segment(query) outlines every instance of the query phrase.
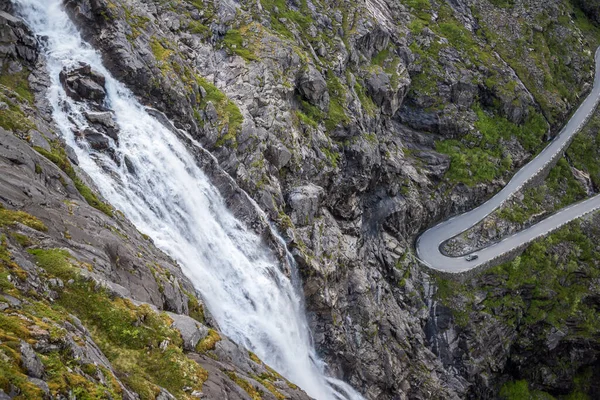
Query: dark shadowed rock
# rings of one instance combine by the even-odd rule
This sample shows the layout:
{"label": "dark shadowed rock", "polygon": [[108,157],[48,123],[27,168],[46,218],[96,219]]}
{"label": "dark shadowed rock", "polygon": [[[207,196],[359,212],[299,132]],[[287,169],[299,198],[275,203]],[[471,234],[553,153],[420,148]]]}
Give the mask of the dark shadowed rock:
{"label": "dark shadowed rock", "polygon": [[92,123],[95,128],[101,130],[108,136],[116,141],[118,140],[118,136],[119,128],[111,112],[86,112],[85,116],[91,124]]}
{"label": "dark shadowed rock", "polygon": [[106,92],[104,87],[105,83],[105,77],[100,73],[92,69],[89,65],[81,63],[81,65],[73,69],[63,69],[59,76],[61,82],[67,94],[76,101],[88,100],[99,104],[103,102],[106,96]]}
{"label": "dark shadowed rock", "polygon": [[316,68],[309,66],[306,70],[302,71],[297,80],[297,88],[300,94],[312,104],[320,108],[321,110],[326,111],[329,106],[329,95],[327,91],[327,84],[323,76]]}
{"label": "dark shadowed rock", "polygon": [[389,75],[381,69],[377,69],[371,73],[366,82],[368,93],[376,104],[381,107],[382,112],[387,115],[394,115],[401,105],[410,83],[409,77],[404,77],[397,82],[392,82]]}
{"label": "dark shadowed rock", "polygon": [[110,143],[108,138],[102,134],[90,128],[87,128],[78,135],[86,140],[94,150],[102,151],[106,150],[110,148]]}

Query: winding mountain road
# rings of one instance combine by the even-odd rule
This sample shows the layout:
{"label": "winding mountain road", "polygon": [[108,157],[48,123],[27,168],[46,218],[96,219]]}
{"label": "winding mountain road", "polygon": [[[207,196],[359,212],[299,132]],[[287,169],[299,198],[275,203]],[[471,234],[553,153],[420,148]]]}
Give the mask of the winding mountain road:
{"label": "winding mountain road", "polygon": [[572,138],[585,124],[594,111],[600,99],[600,47],[595,53],[595,73],[594,84],[591,92],[579,107],[565,126],[552,142],[532,160],[518,171],[504,188],[493,197],[473,210],[451,218],[427,230],[417,239],[416,246],[417,256],[421,262],[430,268],[444,272],[455,273],[465,272],[486,264],[523,245],[543,236],[569,222],[593,211],[600,209],[600,195],[595,196],[567,207],[538,223],[530,227],[487,247],[477,251],[478,259],[471,261],[467,261],[464,256],[454,257],[444,255],[441,251],[441,245],[446,241],[462,233],[478,223],[497,209],[528,182],[544,171],[548,164],[555,160],[568,146]]}

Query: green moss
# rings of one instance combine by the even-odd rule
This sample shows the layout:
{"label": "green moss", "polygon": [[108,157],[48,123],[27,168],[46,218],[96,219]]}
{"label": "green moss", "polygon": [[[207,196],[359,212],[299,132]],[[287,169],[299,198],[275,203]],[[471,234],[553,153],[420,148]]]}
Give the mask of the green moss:
{"label": "green moss", "polygon": [[372,116],[376,115],[378,109],[377,107],[371,98],[367,93],[365,88],[361,84],[357,82],[354,87],[355,91],[364,110],[368,115]]}
{"label": "green moss", "polygon": [[25,248],[30,246],[34,243],[33,242],[28,236],[20,234],[15,232],[11,232],[10,235],[19,245]]}
{"label": "green moss", "polygon": [[253,61],[258,60],[258,57],[250,50],[245,42],[242,32],[240,30],[232,29],[225,34],[225,36],[223,40],[226,47],[232,52],[242,57],[247,61]]}
{"label": "green moss", "polygon": [[71,178],[76,188],[89,205],[99,210],[110,217],[113,217],[113,211],[111,206],[101,201],[97,196],[76,174],[69,160],[63,147],[57,143],[52,143],[52,150],[48,151],[40,147],[35,146],[34,149],[58,166],[62,170]]}
{"label": "green moss", "polygon": [[157,61],[164,62],[171,56],[173,52],[165,47],[163,45],[157,37],[152,37],[150,44],[151,49],[153,54]]}
{"label": "green moss", "polygon": [[217,146],[222,146],[229,142],[233,147],[237,147],[237,135],[240,129],[244,119],[237,105],[227,98],[227,96],[214,85],[198,75],[197,80],[198,85],[202,86],[207,93],[202,99],[200,107],[205,108],[209,101],[215,106],[219,120],[219,132],[227,125],[227,132],[217,140]]}
{"label": "green moss", "polygon": [[35,257],[37,265],[45,270],[53,276],[58,277],[64,280],[68,280],[74,275],[76,270],[70,262],[71,255],[67,250],[59,249],[31,249],[27,251]]}
{"label": "green moss", "polygon": [[19,106],[7,97],[0,93],[0,101],[8,105],[8,109],[0,111],[0,127],[1,127],[9,131],[15,131],[26,132],[35,127],[33,123],[23,112]]}
{"label": "green moss", "polygon": [[0,73],[0,84],[7,87],[15,92],[30,104],[33,104],[34,100],[34,97],[29,85],[28,77],[30,76],[29,72],[25,70],[16,73],[10,74],[5,69],[1,75]]}
{"label": "green moss", "polygon": [[[563,157],[550,171],[546,180],[543,185],[525,190],[522,202],[512,207],[504,207],[498,213],[499,217],[515,223],[522,224],[526,222],[534,215],[543,212],[554,212],[586,197],[586,191],[574,176],[569,165]],[[550,205],[546,199],[551,200]]]}
{"label": "green moss", "polygon": [[292,38],[294,37],[289,28],[282,21],[283,18],[287,23],[296,25],[299,33],[307,39],[309,39],[307,32],[309,27],[313,22],[312,16],[306,0],[300,0],[299,9],[297,10],[289,8],[285,0],[260,0],[262,7],[269,13],[271,28],[276,32],[285,37]]}
{"label": "green moss", "polygon": [[261,392],[244,379],[238,376],[232,371],[224,371],[225,374],[239,386],[249,395],[252,400],[262,400],[262,396]]}
{"label": "green moss", "polygon": [[325,120],[325,126],[328,131],[330,131],[341,125],[348,123],[350,119],[346,112],[345,105],[346,107],[346,95],[347,93],[345,88],[338,77],[330,69],[327,74],[327,86],[330,97],[329,111]]}
{"label": "green moss", "polygon": [[205,317],[203,305],[201,305],[196,297],[193,293],[185,292],[188,298],[188,304],[189,316],[194,319],[201,323],[205,324]]}
{"label": "green moss", "polygon": [[131,42],[141,35],[145,31],[150,20],[148,17],[138,15],[133,13],[131,9],[124,5],[123,4],[123,9],[125,14],[125,18],[131,29],[131,34],[128,35],[128,40]]}
{"label": "green moss", "polygon": [[384,66],[384,63],[390,54],[389,47],[384,49],[379,52],[373,57],[371,61],[373,65],[378,65],[382,67]]}
{"label": "green moss", "polygon": [[504,155],[502,141],[516,138],[526,150],[534,153],[538,151],[543,143],[542,138],[546,131],[547,125],[543,117],[531,108],[529,117],[523,125],[517,125],[500,116],[484,111],[480,108],[476,108],[478,120],[475,124],[481,135],[468,134],[460,141],[455,139],[436,142],[436,150],[441,153],[449,155],[451,160],[450,167],[446,174],[446,178],[453,183],[463,183],[470,186],[483,182],[490,182],[504,176],[511,171],[512,160]]}
{"label": "green moss", "polygon": [[535,390],[531,390],[527,381],[525,380],[521,380],[517,381],[506,382],[501,389],[500,394],[501,399],[508,400],[521,400],[525,399],[534,400],[552,400],[555,398],[547,393],[540,391]]}
{"label": "green moss", "polygon": [[208,335],[198,343],[196,347],[196,351],[200,353],[205,353],[209,351],[214,350],[216,345],[221,339],[219,333],[212,329],[209,329]]}
{"label": "green moss", "polygon": [[600,163],[597,162],[600,158],[600,139],[597,132],[600,131],[600,113],[596,112],[590,121],[579,134],[576,135],[566,154],[571,164],[576,168],[585,172],[589,173],[591,180],[596,187],[600,187]]}
{"label": "green moss", "polygon": [[321,150],[325,155],[333,168],[337,168],[340,157],[339,153],[331,149],[327,148],[323,147],[325,148],[321,148]]}
{"label": "green moss", "polygon": [[207,37],[209,36],[211,32],[209,27],[205,25],[200,22],[192,20],[189,24],[188,27],[188,31],[191,33],[203,36],[203,37]]}
{"label": "green moss", "polygon": [[48,229],[39,219],[29,214],[22,211],[14,211],[6,209],[0,204],[0,227],[7,226],[11,226],[17,223],[20,223],[29,227],[35,229],[39,231],[47,231]]}

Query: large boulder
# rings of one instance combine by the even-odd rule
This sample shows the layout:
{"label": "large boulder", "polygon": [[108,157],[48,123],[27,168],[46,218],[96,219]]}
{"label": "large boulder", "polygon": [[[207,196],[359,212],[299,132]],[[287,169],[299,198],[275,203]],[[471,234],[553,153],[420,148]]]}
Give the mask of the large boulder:
{"label": "large boulder", "polygon": [[390,75],[382,69],[374,69],[366,81],[368,93],[376,105],[380,106],[383,114],[393,116],[401,106],[410,84],[410,80],[408,76],[400,75],[396,76],[392,79]]}
{"label": "large boulder", "polygon": [[27,342],[21,341],[20,352],[21,350],[21,360],[23,367],[29,376],[34,378],[41,379],[43,375],[44,369],[43,365],[40,360],[37,356],[33,348]]}
{"label": "large boulder", "polygon": [[59,76],[60,81],[68,96],[78,101],[82,101],[87,100],[99,104],[103,102],[106,96],[105,85],[105,77],[97,71],[92,69],[89,64],[80,63],[80,66],[70,69],[64,67]]}
{"label": "large boulder", "polygon": [[173,321],[171,327],[179,331],[183,341],[183,348],[187,351],[194,351],[198,342],[206,337],[208,333],[208,328],[189,316],[171,313],[169,311],[168,315]]}
{"label": "large boulder", "polygon": [[318,107],[323,111],[327,111],[328,110],[330,98],[327,89],[327,84],[322,74],[317,69],[310,65],[308,68],[301,72],[297,80],[297,88],[300,94],[310,103]]}
{"label": "large boulder", "polygon": [[96,130],[101,131],[111,138],[117,141],[118,137],[119,128],[111,112],[105,111],[107,112],[85,112],[85,116],[86,118]]}
{"label": "large boulder", "polygon": [[312,224],[315,217],[317,217],[322,199],[324,194],[324,189],[313,184],[310,184],[305,186],[295,187],[291,192],[288,198],[288,203],[292,211],[289,215],[296,226],[304,226]]}
{"label": "large boulder", "polygon": [[82,131],[78,133],[78,137],[85,139],[94,150],[101,151],[107,151],[110,147],[110,143],[108,138],[104,135],[91,128],[87,128]]}

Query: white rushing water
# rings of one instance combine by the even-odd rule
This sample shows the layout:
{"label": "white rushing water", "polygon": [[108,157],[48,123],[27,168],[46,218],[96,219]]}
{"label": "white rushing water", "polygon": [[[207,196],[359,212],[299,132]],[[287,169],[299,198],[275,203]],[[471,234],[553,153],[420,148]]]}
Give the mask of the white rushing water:
{"label": "white rushing water", "polygon": [[[143,232],[151,236],[157,246],[177,260],[196,287],[202,294],[208,308],[223,332],[233,340],[251,350],[266,362],[317,399],[362,399],[360,395],[345,383],[325,376],[322,363],[315,354],[304,312],[302,299],[281,269],[278,261],[254,233],[246,229],[227,209],[223,199],[196,164],[194,158],[174,134],[151,116],[124,85],[114,79],[102,64],[99,54],[83,41],[62,7],[60,0],[15,0],[21,14],[36,34],[44,37],[45,49],[52,84],[48,97],[54,109],[54,117],[67,143],[75,149],[82,169],[90,176],[104,197],[120,210]],[[73,133],[89,125],[83,114],[88,107],[67,97],[59,81],[59,73],[65,67],[75,66],[83,61],[106,76],[107,106],[112,110],[120,129],[118,144],[112,142],[119,165],[106,155],[94,151],[76,139]],[[129,173],[124,161],[126,157],[136,173]]]}

